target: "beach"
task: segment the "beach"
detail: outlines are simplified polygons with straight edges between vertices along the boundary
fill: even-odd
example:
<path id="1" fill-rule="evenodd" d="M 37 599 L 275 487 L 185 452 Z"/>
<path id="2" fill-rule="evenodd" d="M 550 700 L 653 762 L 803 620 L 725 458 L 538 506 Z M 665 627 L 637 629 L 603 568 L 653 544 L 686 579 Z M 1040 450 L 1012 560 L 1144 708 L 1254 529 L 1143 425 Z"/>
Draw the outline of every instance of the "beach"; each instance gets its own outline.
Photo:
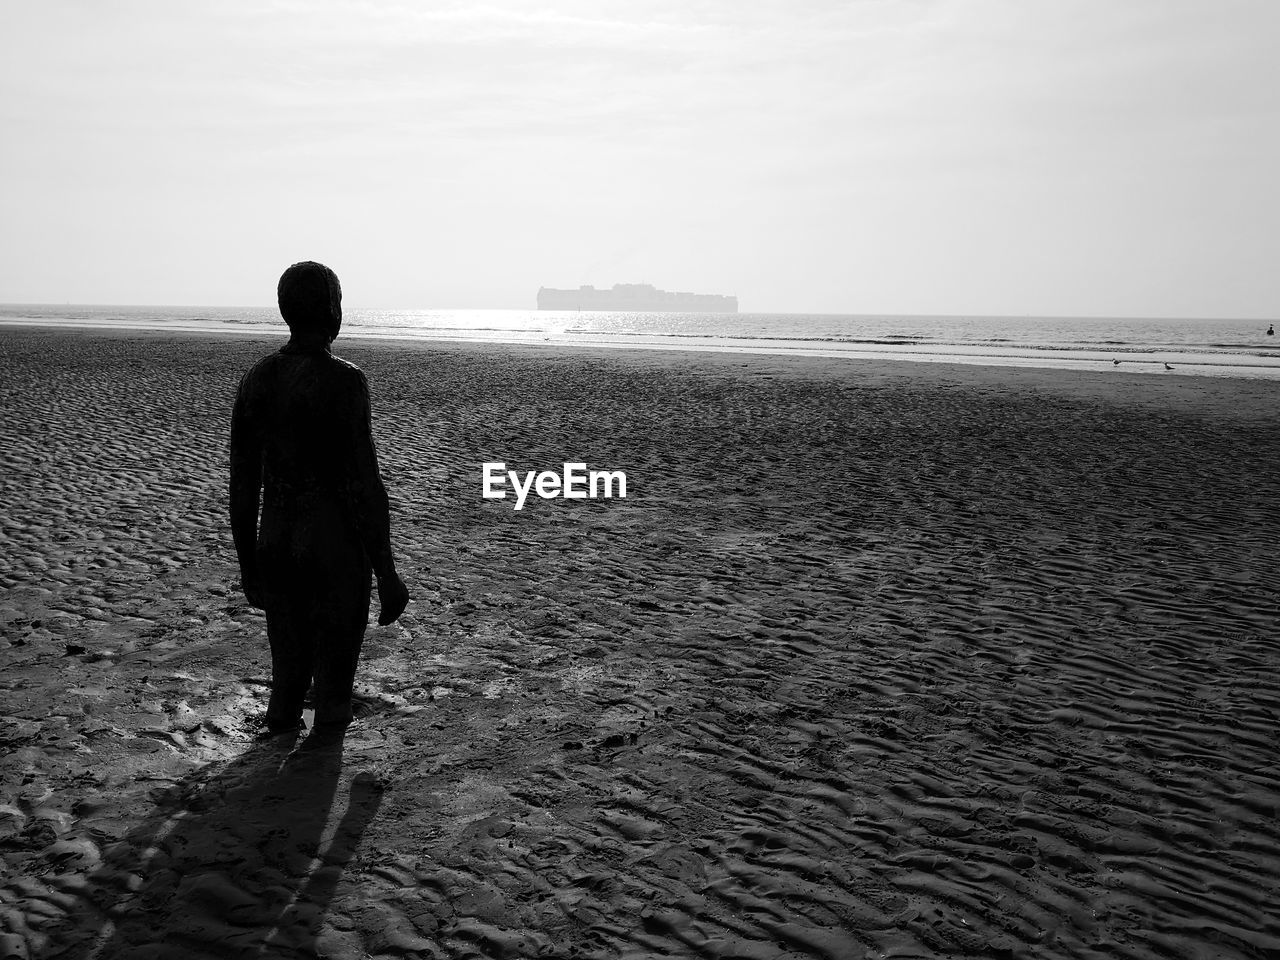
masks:
<path id="1" fill-rule="evenodd" d="M 284 338 L 35 328 L 0 328 L 0 545 L 0 955 L 17 957 L 646 958 L 1122 957 L 1255 958 L 1280 955 L 1280 575 L 1280 381 L 1087 371 L 555 346 L 338 340 L 334 351 L 366 370 L 398 564 L 415 600 L 397 624 L 368 630 L 358 679 L 359 717 L 343 738 L 258 738 L 270 676 L 263 617 L 241 595 L 227 517 L 228 424 L 238 377 Z M 560 472 L 566 461 L 627 474 L 626 498 L 485 500 L 481 464 Z"/>

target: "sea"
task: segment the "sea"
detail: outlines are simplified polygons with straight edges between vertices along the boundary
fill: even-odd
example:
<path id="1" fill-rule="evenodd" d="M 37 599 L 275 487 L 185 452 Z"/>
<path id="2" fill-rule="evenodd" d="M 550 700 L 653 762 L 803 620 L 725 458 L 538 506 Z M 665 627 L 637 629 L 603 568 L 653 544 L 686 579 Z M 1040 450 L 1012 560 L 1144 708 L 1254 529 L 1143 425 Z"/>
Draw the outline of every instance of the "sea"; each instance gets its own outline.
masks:
<path id="1" fill-rule="evenodd" d="M 1253 319 L 1119 318 L 1090 317 L 764 313 L 727 314 L 455 309 L 451 310 L 389 310 L 344 308 L 343 335 L 386 339 L 431 340 L 717 351 L 1081 369 L 1112 369 L 1151 374 L 1280 379 L 1280 334 L 1267 336 L 1270 321 Z M 65 326 L 284 335 L 285 328 L 275 307 L 232 307 L 0 304 L 0 324 Z"/>

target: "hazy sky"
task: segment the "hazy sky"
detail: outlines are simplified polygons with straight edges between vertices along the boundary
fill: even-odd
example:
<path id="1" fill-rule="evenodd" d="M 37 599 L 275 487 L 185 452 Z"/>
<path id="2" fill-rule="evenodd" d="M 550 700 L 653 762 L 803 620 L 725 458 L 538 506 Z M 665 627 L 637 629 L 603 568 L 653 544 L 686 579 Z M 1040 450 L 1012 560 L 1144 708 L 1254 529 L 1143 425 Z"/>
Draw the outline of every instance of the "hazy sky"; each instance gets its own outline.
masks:
<path id="1" fill-rule="evenodd" d="M 362 2 L 0 1 L 0 301 L 269 305 L 279 273 L 293 260 L 320 259 L 339 272 L 349 307 L 533 307 L 537 287 L 647 281 L 668 289 L 738 294 L 743 311 L 1046 314 L 1277 317 L 1280 302 L 1280 1 L 1260 0 L 581 0 L 366 3 Z"/>

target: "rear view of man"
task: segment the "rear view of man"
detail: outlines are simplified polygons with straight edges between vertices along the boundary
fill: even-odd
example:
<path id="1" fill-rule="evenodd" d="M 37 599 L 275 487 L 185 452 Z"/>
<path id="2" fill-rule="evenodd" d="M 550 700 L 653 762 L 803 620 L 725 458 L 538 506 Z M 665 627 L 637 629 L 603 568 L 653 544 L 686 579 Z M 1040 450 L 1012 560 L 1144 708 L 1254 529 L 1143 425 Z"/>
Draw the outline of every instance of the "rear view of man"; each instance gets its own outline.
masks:
<path id="1" fill-rule="evenodd" d="M 377 578 L 382 626 L 397 620 L 408 603 L 408 591 L 397 573 L 391 551 L 388 500 L 379 472 L 371 431 L 368 385 L 363 371 L 329 352 L 341 326 L 341 289 L 335 273 L 319 263 L 302 262 L 287 269 L 278 283 L 278 305 L 292 336 L 286 345 L 251 368 L 239 385 L 232 416 L 230 493 L 231 523 L 244 592 L 251 605 L 265 611 L 272 658 L 273 686 L 266 717 L 271 733 L 300 729 L 304 697 L 313 682 L 316 727 L 342 728 L 352 720 L 352 684 L 367 623 L 372 576 Z"/>

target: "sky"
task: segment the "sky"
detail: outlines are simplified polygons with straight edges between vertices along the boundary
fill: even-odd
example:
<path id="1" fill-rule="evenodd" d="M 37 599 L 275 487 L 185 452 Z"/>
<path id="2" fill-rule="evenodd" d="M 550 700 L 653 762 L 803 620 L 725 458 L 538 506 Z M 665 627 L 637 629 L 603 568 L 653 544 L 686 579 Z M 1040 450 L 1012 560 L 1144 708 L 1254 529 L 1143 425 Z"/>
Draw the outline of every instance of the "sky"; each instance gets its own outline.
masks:
<path id="1" fill-rule="evenodd" d="M 448 2 L 82 0 L 0 1 L 0 302 L 228 305 L 271 305 L 279 272 L 295 260 L 322 260 L 341 276 L 347 308 L 534 308 L 537 288 L 647 281 L 665 289 L 738 295 L 742 312 L 1042 315 L 1277 318 L 1280 310 L 1280 3 L 1270 0 L 476 0 Z"/>

